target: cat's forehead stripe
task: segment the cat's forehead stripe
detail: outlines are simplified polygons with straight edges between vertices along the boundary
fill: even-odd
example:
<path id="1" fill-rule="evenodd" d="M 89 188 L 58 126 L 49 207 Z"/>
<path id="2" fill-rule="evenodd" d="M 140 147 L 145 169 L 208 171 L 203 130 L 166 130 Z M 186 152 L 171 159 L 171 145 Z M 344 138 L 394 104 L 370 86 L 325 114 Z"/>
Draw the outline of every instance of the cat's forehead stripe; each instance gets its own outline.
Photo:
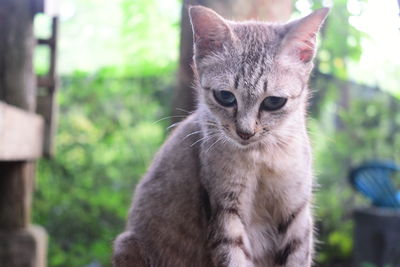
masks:
<path id="1" fill-rule="evenodd" d="M 239 81 L 239 75 L 235 75 L 234 84 L 234 89 L 238 89 Z"/>
<path id="2" fill-rule="evenodd" d="M 268 81 L 266 80 L 265 79 L 263 86 L 264 93 L 267 92 Z"/>
<path id="3" fill-rule="evenodd" d="M 259 82 L 261 78 L 264 74 L 265 70 L 265 57 L 266 59 L 265 55 L 261 55 L 259 62 L 259 71 L 257 76 L 254 82 L 254 86 L 258 86 L 257 85 Z M 265 87 L 264 90 L 265 92 Z"/>
<path id="4" fill-rule="evenodd" d="M 266 83 L 263 78 L 268 67 L 265 65 L 267 60 L 267 56 L 263 53 L 259 53 L 257 61 L 253 62 L 246 60 L 246 55 L 243 55 L 243 59 L 241 61 L 241 65 L 238 72 L 235 76 L 234 81 L 234 88 L 237 89 L 240 87 L 246 87 L 243 89 L 251 89 L 255 90 L 259 87 L 262 87 L 265 93 L 267 88 Z"/>
<path id="5" fill-rule="evenodd" d="M 268 58 L 271 56 L 269 51 L 270 47 L 269 40 L 265 34 L 271 30 L 263 25 L 242 25 L 239 27 L 235 27 L 235 32 L 239 37 L 241 48 L 241 52 L 239 56 L 238 64 L 236 73 L 234 77 L 234 88 L 238 89 L 242 88 L 246 90 L 255 90 L 259 87 L 265 94 L 267 87 L 265 81 L 266 72 L 271 67 L 267 65 L 272 61 Z"/>

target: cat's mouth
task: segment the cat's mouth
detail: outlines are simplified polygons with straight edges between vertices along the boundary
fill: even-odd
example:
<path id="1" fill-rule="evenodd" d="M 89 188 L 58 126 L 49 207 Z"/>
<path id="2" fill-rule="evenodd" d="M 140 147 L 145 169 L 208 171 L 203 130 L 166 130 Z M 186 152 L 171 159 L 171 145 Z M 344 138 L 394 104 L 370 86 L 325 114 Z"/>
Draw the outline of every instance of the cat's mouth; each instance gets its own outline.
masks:
<path id="1" fill-rule="evenodd" d="M 242 148 L 247 148 L 252 145 L 256 144 L 259 140 L 259 138 L 256 134 L 246 139 L 244 139 L 237 135 L 237 134 L 230 131 L 224 131 L 226 136 L 231 140 L 231 142 L 238 146 Z"/>
<path id="2" fill-rule="evenodd" d="M 246 146 L 248 146 L 254 143 L 255 143 L 255 141 L 247 140 L 241 140 L 237 141 L 240 145 L 248 147 Z"/>
<path id="3" fill-rule="evenodd" d="M 264 130 L 260 131 L 255 130 L 254 134 L 252 134 L 249 136 L 242 136 L 242 138 L 235 129 L 235 127 L 233 127 L 227 124 L 220 124 L 219 131 L 225 136 L 225 140 L 229 141 L 234 145 L 240 148 L 245 148 L 247 149 L 262 142 L 261 140 L 265 137 L 265 134 L 269 132 L 267 129 L 263 128 L 263 129 Z"/>

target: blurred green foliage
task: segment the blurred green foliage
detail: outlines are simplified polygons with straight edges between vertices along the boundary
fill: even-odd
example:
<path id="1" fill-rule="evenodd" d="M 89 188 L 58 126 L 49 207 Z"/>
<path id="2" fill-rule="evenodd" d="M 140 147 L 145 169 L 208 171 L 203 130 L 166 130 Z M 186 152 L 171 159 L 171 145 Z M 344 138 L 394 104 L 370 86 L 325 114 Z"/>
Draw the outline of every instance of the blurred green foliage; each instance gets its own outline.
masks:
<path id="1" fill-rule="evenodd" d="M 117 0 L 111 12 L 107 13 L 110 2 L 103 7 L 94 0 L 73 0 L 80 8 L 73 16 L 61 22 L 61 63 L 61 70 L 71 70 L 72 54 L 67 48 L 75 46 L 76 59 L 85 63 L 75 66 L 76 71 L 62 75 L 59 97 L 60 110 L 56 158 L 41 160 L 38 167 L 38 188 L 34 201 L 34 222 L 45 226 L 50 235 L 49 256 L 49 266 L 60 267 L 97 266 L 110 266 L 111 242 L 123 229 L 135 184 L 145 172 L 152 157 L 167 136 L 168 120 L 158 120 L 169 115 L 171 93 L 175 80 L 175 70 L 177 65 L 180 1 L 176 0 L 161 1 L 151 0 Z M 390 158 L 400 162 L 400 136 L 395 134 L 400 128 L 400 105 L 398 100 L 376 89 L 347 82 L 348 77 L 347 62 L 358 60 L 362 49 L 360 40 L 364 34 L 346 22 L 351 14 L 346 7 L 348 0 L 336 0 L 327 25 L 323 33 L 320 53 L 317 58 L 317 70 L 311 85 L 316 91 L 311 107 L 311 117 L 309 127 L 313 142 L 316 173 L 319 184 L 315 200 L 319 243 L 317 260 L 321 266 L 349 261 L 352 248 L 352 234 L 351 207 L 368 204 L 351 190 L 346 179 L 350 166 L 372 158 Z M 109 27 L 108 20 L 115 27 L 111 41 L 105 30 L 98 29 L 91 38 L 93 42 L 87 44 L 88 38 L 72 38 L 80 27 L 85 33 L 86 21 Z M 36 59 L 37 70 L 43 74 L 46 70 L 45 51 L 38 51 Z M 309 1 L 311 8 L 321 7 L 323 0 Z M 91 66 L 88 71 L 78 71 L 81 66 Z M 102 55 L 99 51 L 109 55 L 103 60 L 96 58 Z M 114 61 L 108 61 L 114 57 L 119 57 Z"/>
<path id="2" fill-rule="evenodd" d="M 356 194 L 350 187 L 347 180 L 348 173 L 350 168 L 370 159 L 390 159 L 400 162 L 400 135 L 396 134 L 400 128 L 400 104 L 398 99 L 379 90 L 379 89 L 353 83 L 349 81 L 347 64 L 351 61 L 358 62 L 362 51 L 361 40 L 366 35 L 347 22 L 352 15 L 347 8 L 349 1 L 345 0 L 336 0 L 334 4 L 327 24 L 322 34 L 320 50 L 317 59 L 317 71 L 312 83 L 312 88 L 316 90 L 311 109 L 312 118 L 309 127 L 314 145 L 315 167 L 319 185 L 316 194 L 317 231 L 320 244 L 317 248 L 318 252 L 317 261 L 323 266 L 338 264 L 345 266 L 350 264 L 353 241 L 353 223 L 351 219 L 352 208 L 358 205 L 367 205 L 366 201 Z M 312 4 L 313 9 L 321 7 L 323 1 L 315 0 Z M 362 7 L 366 1 L 359 0 L 358 4 Z"/>
<path id="3" fill-rule="evenodd" d="M 60 107 L 60 120 L 57 138 L 57 154 L 54 159 L 41 161 L 39 165 L 39 184 L 34 203 L 34 221 L 44 225 L 50 234 L 49 259 L 49 266 L 82 266 L 96 260 L 107 265 L 110 260 L 110 250 L 113 238 L 123 229 L 134 185 L 146 170 L 147 165 L 165 137 L 165 126 L 162 122 L 154 123 L 154 121 L 165 113 L 159 100 L 160 96 L 155 88 L 163 89 L 168 81 L 166 77 L 150 77 L 143 79 L 111 78 L 106 70 L 92 75 L 78 73 L 62 79 L 62 88 L 59 99 Z"/>
<path id="4" fill-rule="evenodd" d="M 146 0 L 135 0 L 134 3 L 130 0 L 122 0 L 123 19 L 122 32 L 122 40 L 127 60 L 124 65 L 127 70 L 131 75 L 152 76 L 169 72 L 177 67 L 178 48 L 179 19 L 180 18 L 181 4 L 179 0 L 168 1 Z"/>
<path id="5" fill-rule="evenodd" d="M 350 188 L 347 179 L 349 168 L 371 159 L 389 159 L 400 162 L 400 135 L 396 134 L 400 128 L 400 104 L 398 100 L 375 89 L 360 86 L 356 86 L 351 89 L 355 95 L 351 99 L 351 103 L 347 109 L 336 106 L 333 110 L 331 101 L 323 101 L 327 106 L 321 108 L 321 114 L 316 115 L 310 120 L 309 128 L 314 146 L 315 167 L 319 185 L 316 195 L 316 205 L 318 236 L 321 241 L 319 248 L 318 260 L 322 263 L 329 263 L 336 261 L 348 260 L 351 256 L 352 246 L 352 231 L 353 223 L 351 219 L 352 207 L 369 204 L 361 198 Z M 328 90 L 339 90 L 331 81 Z"/>

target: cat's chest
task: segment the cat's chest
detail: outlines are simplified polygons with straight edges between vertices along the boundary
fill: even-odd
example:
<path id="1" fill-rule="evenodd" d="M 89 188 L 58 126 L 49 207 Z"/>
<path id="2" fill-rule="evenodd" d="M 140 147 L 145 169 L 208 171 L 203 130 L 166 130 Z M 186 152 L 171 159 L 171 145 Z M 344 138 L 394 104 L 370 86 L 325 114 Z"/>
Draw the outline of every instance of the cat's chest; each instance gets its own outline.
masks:
<path id="1" fill-rule="evenodd" d="M 286 157 L 282 155 L 272 155 L 257 151 L 253 151 L 249 153 L 231 154 L 224 151 L 217 157 L 213 157 L 202 165 L 207 167 L 207 174 L 210 189 L 214 191 L 217 195 L 226 192 L 239 192 L 239 201 L 240 205 L 239 210 L 240 216 L 244 220 L 245 228 L 253 256 L 261 260 L 265 260 L 265 256 L 271 254 L 281 241 L 281 239 L 277 234 L 277 228 L 281 220 L 304 200 L 304 195 L 309 193 L 310 181 L 309 171 L 301 161 L 305 157 Z M 224 197 L 220 199 L 224 202 Z"/>
<path id="2" fill-rule="evenodd" d="M 236 163 L 232 171 L 235 175 L 244 177 L 244 186 L 240 197 L 241 211 L 249 226 L 254 227 L 256 232 L 269 232 L 269 225 L 271 225 L 281 217 L 281 212 L 284 205 L 288 205 L 286 201 L 291 192 L 290 185 L 286 184 L 287 179 L 291 175 L 290 172 L 277 169 L 268 159 L 266 156 L 260 153 L 250 153 L 247 157 Z"/>
<path id="3" fill-rule="evenodd" d="M 305 171 L 300 168 L 296 163 L 290 163 L 290 161 L 286 161 L 279 165 L 279 162 L 275 162 L 263 154 L 251 154 L 249 158 L 253 161 L 253 167 L 247 171 L 253 177 L 248 177 L 248 191 L 243 198 L 251 198 L 251 201 L 245 202 L 242 208 L 246 215 L 247 222 L 246 231 L 255 257 L 262 259 L 266 254 L 271 253 L 278 244 L 282 241 L 280 236 L 277 233 L 277 227 L 284 217 L 291 213 L 293 209 L 300 205 L 308 191 L 309 185 L 307 181 L 310 179 Z"/>

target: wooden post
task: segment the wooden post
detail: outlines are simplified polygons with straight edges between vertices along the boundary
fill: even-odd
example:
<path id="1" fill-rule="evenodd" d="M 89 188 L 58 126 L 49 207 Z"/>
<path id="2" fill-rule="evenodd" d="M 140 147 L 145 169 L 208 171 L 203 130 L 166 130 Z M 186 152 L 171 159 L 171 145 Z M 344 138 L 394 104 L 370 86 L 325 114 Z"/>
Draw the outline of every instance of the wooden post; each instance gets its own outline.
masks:
<path id="1" fill-rule="evenodd" d="M 15 161 L 10 161 L 0 158 L 0 265 L 10 267 L 43 267 L 45 263 L 45 251 L 46 237 L 45 233 L 37 228 L 29 226 L 31 205 L 35 170 L 35 162 L 27 159 Z M 36 42 L 33 35 L 33 2 L 29 0 L 0 0 L 0 99 L 8 104 L 33 113 L 36 108 L 36 80 L 33 70 L 33 49 Z M 9 130 L 0 123 L 0 134 Z M 5 149 L 1 146 L 0 151 Z M 20 125 L 22 130 L 24 125 Z"/>
<path id="2" fill-rule="evenodd" d="M 395 209 L 371 207 L 369 208 L 361 208 L 354 211 L 354 218 L 355 222 L 354 231 L 354 262 L 353 266 L 357 267 L 370 266 L 382 267 L 389 266 L 395 267 L 400 266 L 400 233 L 399 229 L 400 225 L 400 211 Z"/>
<path id="3" fill-rule="evenodd" d="M 45 120 L 44 156 L 51 157 L 54 155 L 54 139 L 57 122 L 58 108 L 56 102 L 56 98 L 58 85 L 58 81 L 56 73 L 57 50 L 58 30 L 58 17 L 53 17 L 52 20 L 51 31 L 51 35 L 49 39 L 39 39 L 37 43 L 40 45 L 47 45 L 50 51 L 50 63 L 48 73 L 44 76 L 38 76 L 37 86 L 45 89 L 37 98 L 37 112 L 42 115 Z"/>
<path id="4" fill-rule="evenodd" d="M 29 0 L 1 0 L 0 5 L 0 99 L 8 103 L 29 111 L 34 112 L 36 108 L 36 83 L 35 76 L 33 72 L 33 48 L 35 44 L 35 40 L 33 34 L 33 15 L 30 9 L 30 4 Z"/>
<path id="5" fill-rule="evenodd" d="M 193 73 L 191 68 L 193 53 L 193 44 L 192 31 L 187 10 L 190 5 L 201 5 L 211 8 L 224 17 L 229 19 L 242 20 L 255 19 L 268 21 L 283 22 L 289 19 L 292 12 L 292 1 L 290 0 L 204 0 L 184 0 L 182 11 L 180 48 L 180 58 L 178 74 L 178 81 L 173 100 L 172 115 L 175 116 L 173 121 L 179 121 L 183 115 L 187 115 L 187 112 L 193 111 L 195 107 L 194 98 L 194 92 L 192 88 L 193 78 Z"/>

